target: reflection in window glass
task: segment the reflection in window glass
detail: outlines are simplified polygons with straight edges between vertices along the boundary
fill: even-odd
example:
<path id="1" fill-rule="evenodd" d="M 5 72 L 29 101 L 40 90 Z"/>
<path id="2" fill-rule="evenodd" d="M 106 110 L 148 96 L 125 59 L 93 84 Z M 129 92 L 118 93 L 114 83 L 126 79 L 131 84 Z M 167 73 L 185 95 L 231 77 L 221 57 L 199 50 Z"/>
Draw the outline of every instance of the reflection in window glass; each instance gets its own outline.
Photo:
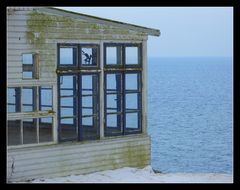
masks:
<path id="1" fill-rule="evenodd" d="M 93 117 L 83 117 L 82 120 L 82 125 L 87 126 L 93 126 Z"/>
<path id="2" fill-rule="evenodd" d="M 109 64 L 117 64 L 117 48 L 115 47 L 107 47 L 106 50 L 106 63 Z"/>
<path id="3" fill-rule="evenodd" d="M 53 130 L 52 123 L 52 118 L 43 118 L 39 119 L 39 142 L 48 142 L 53 141 L 53 132 L 52 128 Z"/>
<path id="4" fill-rule="evenodd" d="M 125 58 L 126 64 L 138 64 L 138 47 L 126 47 L 125 50 L 125 54 L 126 60 Z"/>
<path id="5" fill-rule="evenodd" d="M 31 71 L 23 71 L 23 78 L 26 79 L 32 79 L 33 77 L 33 72 Z"/>
<path id="6" fill-rule="evenodd" d="M 37 143 L 37 119 L 24 119 L 23 122 L 23 144 L 28 144 Z"/>
<path id="7" fill-rule="evenodd" d="M 97 64 L 97 48 L 87 47 L 86 48 L 82 48 L 81 51 L 81 64 L 85 66 L 92 66 L 92 65 L 96 66 Z"/>
<path id="8" fill-rule="evenodd" d="M 8 92 L 7 104 L 8 112 L 16 112 L 16 97 L 15 88 L 8 88 L 7 94 Z"/>
<path id="9" fill-rule="evenodd" d="M 52 88 L 50 87 L 39 87 L 40 101 L 39 100 L 40 106 L 39 104 L 39 109 L 42 111 L 52 110 Z"/>
<path id="10" fill-rule="evenodd" d="M 33 63 L 33 54 L 22 54 L 22 62 L 23 64 L 27 64 L 32 65 Z"/>
<path id="11" fill-rule="evenodd" d="M 22 88 L 22 111 L 25 112 L 30 112 L 34 110 L 33 103 L 33 88 L 29 88 L 25 87 L 27 88 Z"/>
<path id="12" fill-rule="evenodd" d="M 126 109 L 138 109 L 138 94 L 136 93 L 132 94 L 126 94 Z"/>
<path id="13" fill-rule="evenodd" d="M 118 126 L 117 121 L 117 114 L 109 114 L 111 115 L 107 115 L 107 127 L 112 128 L 110 127 L 117 128 L 117 124 Z"/>
<path id="14" fill-rule="evenodd" d="M 138 127 L 138 113 L 126 113 L 126 128 L 135 129 L 139 128 Z"/>
<path id="15" fill-rule="evenodd" d="M 8 145 L 17 145 L 21 144 L 21 120 L 10 120 L 9 122 L 8 120 L 7 127 L 7 131 L 8 137 L 7 135 Z"/>
<path id="16" fill-rule="evenodd" d="M 138 74 L 126 74 L 125 85 L 126 90 L 137 90 L 138 88 Z"/>

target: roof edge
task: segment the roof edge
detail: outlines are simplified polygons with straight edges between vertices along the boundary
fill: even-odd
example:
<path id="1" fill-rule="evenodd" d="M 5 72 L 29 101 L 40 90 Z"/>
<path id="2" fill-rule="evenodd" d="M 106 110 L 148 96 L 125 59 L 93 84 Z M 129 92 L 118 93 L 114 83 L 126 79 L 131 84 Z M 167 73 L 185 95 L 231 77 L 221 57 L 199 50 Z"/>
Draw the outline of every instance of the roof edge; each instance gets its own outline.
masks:
<path id="1" fill-rule="evenodd" d="M 124 26 L 128 28 L 133 30 L 147 33 L 149 35 L 156 36 L 160 36 L 160 30 L 146 27 L 141 26 L 127 23 L 113 20 L 99 17 L 94 16 L 80 13 L 75 12 L 61 9 L 57 8 L 49 7 L 36 7 L 36 9 L 40 9 L 39 10 L 54 14 L 63 14 L 63 12 L 65 16 L 73 17 L 77 19 L 82 19 L 86 18 L 91 21 L 94 22 L 98 22 L 104 24 L 110 24 L 116 26 Z"/>

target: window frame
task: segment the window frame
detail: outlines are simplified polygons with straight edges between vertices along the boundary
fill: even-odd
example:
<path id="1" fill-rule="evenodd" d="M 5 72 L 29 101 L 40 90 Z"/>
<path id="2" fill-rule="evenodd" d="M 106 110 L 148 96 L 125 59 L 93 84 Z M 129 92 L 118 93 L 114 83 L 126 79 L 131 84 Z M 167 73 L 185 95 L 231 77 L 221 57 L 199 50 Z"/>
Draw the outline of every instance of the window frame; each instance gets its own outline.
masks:
<path id="1" fill-rule="evenodd" d="M 63 71 L 72 69 L 73 71 L 84 70 L 84 69 L 88 70 L 99 69 L 100 67 L 100 45 L 95 43 L 91 44 L 87 43 L 58 43 L 57 46 L 57 70 Z M 82 56 L 81 52 L 82 48 L 96 48 L 97 57 L 96 62 L 97 60 L 96 65 L 82 65 Z M 75 58 L 76 59 L 75 64 L 69 65 L 71 64 L 60 64 L 60 48 L 76 48 L 76 52 L 74 56 L 73 54 L 73 62 Z M 70 70 L 69 72 L 71 72 Z"/>
<path id="2" fill-rule="evenodd" d="M 28 80 L 39 79 L 39 54 L 34 52 L 30 52 L 28 53 L 23 53 L 21 54 L 22 58 L 21 60 L 22 62 L 22 80 Z M 31 54 L 32 56 L 32 64 L 24 64 L 23 61 L 23 55 L 25 55 L 26 54 Z M 32 73 L 32 78 L 24 78 L 23 75 L 24 72 L 28 72 L 31 71 Z"/>
<path id="3" fill-rule="evenodd" d="M 103 44 L 104 52 L 103 54 L 104 58 L 104 68 L 108 69 L 113 68 L 119 69 L 132 68 L 142 68 L 142 43 L 105 43 Z M 119 59 L 120 59 L 120 64 L 107 64 L 107 47 L 121 47 L 121 56 L 119 57 L 116 58 Z M 126 47 L 137 47 L 138 49 L 138 64 L 126 64 Z M 118 54 L 117 55 L 118 57 Z"/>

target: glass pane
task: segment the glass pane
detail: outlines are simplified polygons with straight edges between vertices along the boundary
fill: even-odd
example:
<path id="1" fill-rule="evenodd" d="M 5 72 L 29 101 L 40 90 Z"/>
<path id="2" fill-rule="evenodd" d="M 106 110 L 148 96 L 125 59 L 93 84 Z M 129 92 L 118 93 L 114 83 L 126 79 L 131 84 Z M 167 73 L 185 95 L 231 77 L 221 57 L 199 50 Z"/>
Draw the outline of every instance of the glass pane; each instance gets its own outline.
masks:
<path id="1" fill-rule="evenodd" d="M 115 47 L 107 47 L 106 50 L 106 64 L 117 64 L 117 48 Z"/>
<path id="2" fill-rule="evenodd" d="M 121 74 L 107 74 L 107 78 L 106 76 L 107 82 L 106 80 L 107 84 L 107 90 L 114 90 L 113 92 L 116 92 L 117 89 L 119 93 L 121 90 Z M 112 91 L 108 91 L 110 92 Z"/>
<path id="3" fill-rule="evenodd" d="M 23 71 L 23 77 L 22 75 L 23 79 L 32 79 L 33 77 L 33 72 L 31 71 Z"/>
<path id="4" fill-rule="evenodd" d="M 60 127 L 61 131 L 61 139 L 63 139 L 76 138 L 77 136 L 77 128 L 75 124 L 73 123 L 77 123 L 75 121 L 75 119 L 71 118 L 67 119 L 61 119 L 60 121 L 61 129 Z"/>
<path id="5" fill-rule="evenodd" d="M 8 144 L 9 145 L 17 145 L 21 144 L 21 120 L 11 120 L 13 121 L 8 121 L 7 128 L 8 138 L 7 136 Z"/>
<path id="6" fill-rule="evenodd" d="M 93 117 L 83 117 L 82 120 L 82 125 L 87 126 L 93 126 Z"/>
<path id="7" fill-rule="evenodd" d="M 39 142 L 48 142 L 53 141 L 53 137 L 52 122 L 52 118 L 43 118 L 39 119 Z"/>
<path id="8" fill-rule="evenodd" d="M 138 94 L 136 93 L 132 94 L 126 94 L 126 109 L 138 109 Z"/>
<path id="9" fill-rule="evenodd" d="M 22 111 L 25 112 L 29 112 L 33 111 L 33 88 L 22 88 Z"/>
<path id="10" fill-rule="evenodd" d="M 60 79 L 60 86 L 61 90 L 62 88 L 73 89 L 73 85 L 75 78 L 75 76 L 61 76 Z"/>
<path id="11" fill-rule="evenodd" d="M 82 48 L 81 51 L 81 64 L 85 66 L 94 66 L 92 65 L 96 66 L 97 64 L 97 48 L 87 47 L 86 48 Z"/>
<path id="12" fill-rule="evenodd" d="M 8 88 L 7 91 L 7 106 L 8 104 L 7 108 L 8 112 L 16 112 L 16 99 L 15 88 Z"/>
<path id="13" fill-rule="evenodd" d="M 93 76 L 91 75 L 82 75 L 82 88 L 85 89 L 92 89 L 92 83 L 93 81 L 92 80 Z"/>
<path id="14" fill-rule="evenodd" d="M 119 115 L 115 114 L 109 114 L 111 115 L 107 115 L 107 127 L 111 127 L 116 128 L 118 127 L 117 120 L 117 116 Z"/>
<path id="15" fill-rule="evenodd" d="M 125 48 L 126 64 L 138 64 L 138 47 L 127 47 Z"/>
<path id="16" fill-rule="evenodd" d="M 138 74 L 126 74 L 125 77 L 126 75 L 125 82 L 125 86 L 126 90 L 138 90 Z"/>
<path id="17" fill-rule="evenodd" d="M 37 143 L 37 119 L 24 119 L 23 122 L 23 144 L 26 144 Z"/>
<path id="18" fill-rule="evenodd" d="M 84 108 L 82 109 L 82 113 L 83 117 L 85 115 L 93 115 L 93 109 L 91 108 L 87 109 L 89 108 Z"/>
<path id="19" fill-rule="evenodd" d="M 76 61 L 74 57 L 74 55 L 76 52 L 76 48 L 70 47 L 61 47 L 60 50 L 60 61 L 59 59 L 60 65 L 75 65 Z"/>
<path id="20" fill-rule="evenodd" d="M 33 63 L 33 54 L 22 54 L 22 63 L 24 64 L 28 64 L 32 65 Z"/>
<path id="21" fill-rule="evenodd" d="M 40 91 L 40 104 L 39 106 L 40 110 L 52 110 L 52 88 L 50 87 L 39 87 Z"/>
<path id="22" fill-rule="evenodd" d="M 117 95 L 107 95 L 107 103 L 106 101 L 107 105 L 107 110 L 108 108 L 107 112 L 109 113 L 110 112 L 116 112 L 117 110 Z"/>
<path id="23" fill-rule="evenodd" d="M 72 108 L 61 108 L 61 112 L 60 117 L 65 117 L 72 116 L 76 115 L 74 113 L 74 109 Z"/>
<path id="24" fill-rule="evenodd" d="M 139 128 L 138 127 L 138 113 L 126 113 L 126 128 L 135 129 Z"/>
<path id="25" fill-rule="evenodd" d="M 93 97 L 92 96 L 88 96 L 86 97 L 82 97 L 82 107 L 92 107 L 93 106 L 93 102 L 92 101 Z"/>

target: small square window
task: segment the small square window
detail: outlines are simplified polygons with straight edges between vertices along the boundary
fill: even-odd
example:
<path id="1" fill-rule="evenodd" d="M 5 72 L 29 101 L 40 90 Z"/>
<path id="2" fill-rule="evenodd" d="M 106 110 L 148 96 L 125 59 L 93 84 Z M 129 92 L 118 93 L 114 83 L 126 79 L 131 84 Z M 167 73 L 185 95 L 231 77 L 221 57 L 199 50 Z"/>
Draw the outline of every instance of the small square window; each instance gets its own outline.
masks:
<path id="1" fill-rule="evenodd" d="M 22 77 L 24 79 L 37 79 L 38 77 L 38 54 L 28 53 L 26 54 L 22 54 L 22 74 L 23 72 Z"/>
<path id="2" fill-rule="evenodd" d="M 121 65 L 121 46 L 108 46 L 110 47 L 106 47 L 106 64 L 109 65 Z"/>

